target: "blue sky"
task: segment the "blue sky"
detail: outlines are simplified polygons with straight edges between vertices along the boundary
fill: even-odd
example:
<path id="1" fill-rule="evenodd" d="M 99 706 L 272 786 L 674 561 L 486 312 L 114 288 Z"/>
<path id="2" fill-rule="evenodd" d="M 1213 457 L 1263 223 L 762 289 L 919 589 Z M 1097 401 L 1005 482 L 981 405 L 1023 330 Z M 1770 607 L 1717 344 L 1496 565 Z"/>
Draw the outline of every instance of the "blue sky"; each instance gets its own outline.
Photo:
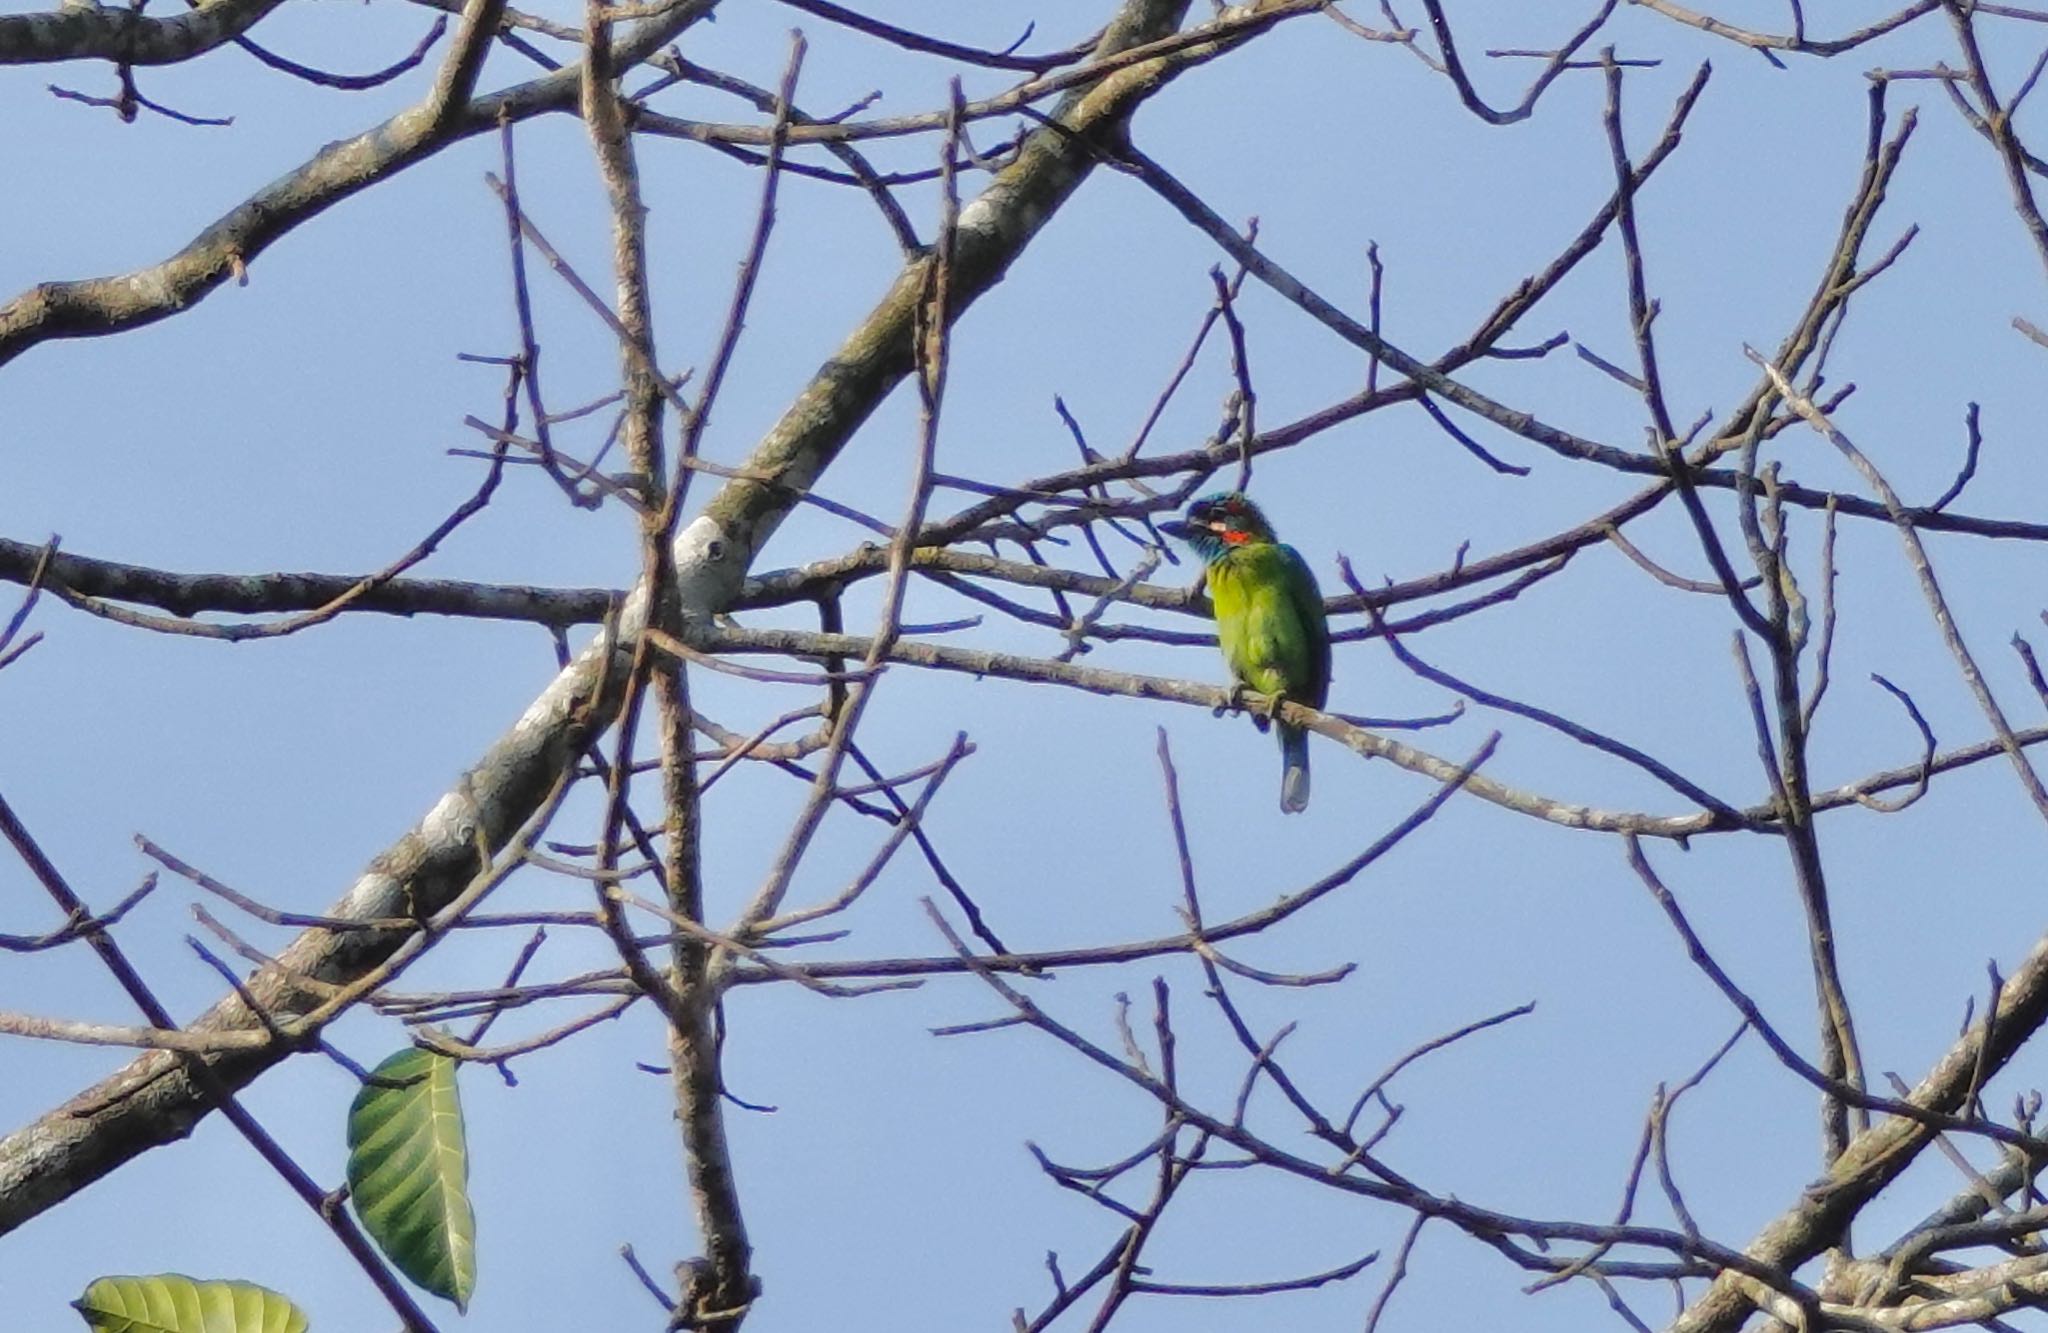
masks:
<path id="1" fill-rule="evenodd" d="M 0 371 L 0 535 L 179 571 L 373 570 L 410 546 L 478 482 L 463 415 L 495 416 L 501 375 L 455 356 L 515 349 L 494 140 L 463 143 L 301 226 L 191 311 L 122 336 L 38 346 Z M 1405 1073 L 1387 1161 L 1434 1192 L 1537 1217 L 1609 1218 L 1653 1087 L 1685 1078 L 1736 1026 L 1624 864 L 1619 844 L 1463 799 L 1356 883 L 1241 954 L 1282 971 L 1359 965 L 1339 986 L 1233 992 L 1263 1035 L 1290 1021 L 1289 1070 L 1336 1107 L 1401 1052 L 1452 1027 L 1533 999 L 1536 1012 Z M 278 907 L 317 912 L 433 803 L 554 674 L 548 637 L 535 627 L 349 616 L 297 638 L 237 645 L 145 635 L 43 603 L 40 646 L 0 676 L 0 788 L 82 893 L 104 907 L 143 875 L 135 832 Z M 850 1001 L 761 986 L 731 998 L 728 1080 L 774 1114 L 731 1113 L 735 1160 L 765 1292 L 748 1329 L 998 1326 L 1048 1297 L 1044 1251 L 1083 1271 L 1121 1223 L 1045 1180 L 1022 1145 L 1079 1165 L 1120 1158 L 1157 1131 L 1157 1108 L 1032 1031 L 937 1039 L 928 1030 L 1002 1012 L 974 981 Z M 1452 344 L 1585 224 L 1611 187 L 1598 72 L 1569 72 L 1523 124 L 1487 127 L 1414 57 L 1306 17 L 1182 78 L 1139 114 L 1136 140 L 1231 219 L 1257 214 L 1264 249 L 1354 314 L 1363 311 L 1368 240 L 1386 262 L 1385 332 L 1425 359 Z M 1338 866 L 1428 795 L 1424 780 L 1318 743 L 1312 810 L 1282 818 L 1271 739 L 1200 710 L 895 668 L 883 679 L 861 738 L 887 770 L 932 761 L 964 729 L 977 746 L 932 808 L 931 836 L 1015 948 L 1111 943 L 1177 930 L 1178 881 L 1153 746 L 1171 738 L 1209 916 L 1246 912 Z M 1715 70 L 1680 150 L 1638 201 L 1666 377 L 1680 420 L 1736 403 L 1811 291 L 1861 166 L 1867 69 L 1957 59 L 1938 21 L 1790 70 L 1627 5 L 1602 40 L 1663 64 L 1628 73 L 1626 130 L 1641 154 L 1701 59 Z M 1964 403 L 1982 403 L 1986 450 L 1960 511 L 2021 519 L 2041 514 L 2042 353 L 2008 323 L 2043 316 L 2042 274 L 1990 152 L 1927 81 L 1892 87 L 1922 118 L 1872 248 L 1921 227 L 1899 266 L 1855 299 L 1830 376 L 1859 386 L 1837 419 L 1911 500 L 1938 495 L 1961 461 Z M 142 76 L 147 95 L 232 128 L 135 123 L 49 96 L 46 83 L 110 92 L 106 67 L 17 68 L 1 85 L 0 295 L 156 262 L 260 185 L 421 96 L 429 69 L 359 96 L 302 86 L 229 49 Z M 481 1242 L 475 1328 L 656 1327 L 657 1311 L 615 1256 L 628 1241 L 659 1274 L 694 1250 L 667 1082 L 633 1068 L 664 1057 L 657 1020 L 639 1011 L 519 1065 L 519 1087 L 465 1071 Z M 1055 393 L 1106 453 L 1129 441 L 1211 300 L 1212 246 L 1136 183 L 1100 172 L 959 328 L 937 458 L 942 471 L 1010 484 L 1073 464 Z M 1945 777 L 1907 814 L 1835 813 L 1822 822 L 1845 978 L 1871 1067 L 1915 1078 L 1950 1042 L 1991 958 L 2010 971 L 2041 928 L 2030 894 L 2043 830 L 2006 768 L 1989 763 Z M 1415 638 L 1425 659 L 1635 742 L 1739 803 L 1764 797 L 1720 600 L 1666 590 L 1600 547 L 1516 603 Z M 385 1327 L 390 1315 L 324 1230 L 228 1129 L 213 1120 L 0 1240 L 0 1303 L 11 1329 L 69 1328 L 66 1305 L 96 1274 L 172 1270 L 261 1281 L 292 1295 L 324 1330 Z M 1333 592 L 1339 552 L 1367 579 L 1413 577 L 1573 525 L 1639 486 L 1463 419 L 1528 478 L 1494 475 L 1408 406 L 1353 421 L 1259 464 L 1252 489 Z M 892 239 L 859 193 L 790 179 L 752 316 L 704 450 L 736 464 L 897 271 Z M 1907 687 L 1947 747 L 1985 735 L 1888 529 L 1843 520 L 1840 642 L 1812 761 L 1823 786 L 1916 757 L 1918 737 L 1868 673 Z M 1705 1231 L 1739 1245 L 1820 1170 L 1814 1098 L 1750 1038 L 1674 1118 L 1674 1166 Z M 1161 1280 L 1256 1282 L 1397 1247 L 1408 1216 L 1252 1172 L 1214 1172 L 1194 1183 L 1147 1253 Z M 1712 948 L 1795 1044 L 1813 1047 L 1812 986 L 1788 862 L 1776 840 L 1728 833 L 1650 854 Z M 643 143 L 660 349 L 672 366 L 708 360 L 758 197 L 753 173 L 693 144 Z M 572 509 L 539 476 L 520 471 L 424 572 L 505 583 L 623 585 L 639 564 L 630 514 Z M 798 98 L 822 112 L 881 89 L 884 116 L 939 106 L 950 69 L 772 5 L 728 6 L 683 43 L 692 60 L 772 84 L 794 24 L 812 41 Z M 1588 1286 L 1522 1296 L 1524 1276 L 1469 1239 L 1430 1227 L 1385 1327 L 1562 1329 L 1612 1317 Z M 1928 543 L 1958 617 L 2017 726 L 2040 712 L 2005 639 L 2038 628 L 2045 554 L 2022 544 L 1934 534 Z M 1064 1021 L 1113 1044 L 1114 995 L 1173 986 L 1189 1086 L 1226 1106 L 1245 1064 L 1188 958 L 1041 981 L 1032 993 Z M 1253 283 L 1243 303 L 1262 424 L 1288 422 L 1357 388 L 1359 355 Z M 553 116 L 519 128 L 520 180 L 531 215 L 587 277 L 605 274 L 608 220 L 581 126 Z M 1642 403 L 1568 351 L 1471 369 L 1483 391 L 1610 444 L 1642 448 Z M 705 855 L 714 918 L 746 902 L 804 794 L 787 776 L 744 769 L 714 793 Z M 393 59 L 429 17 L 385 2 L 286 6 L 255 32 L 272 49 L 351 71 Z M 1258 1303 L 1135 1301 L 1118 1329 L 1358 1328 L 1387 1259 L 1358 1280 Z M 322 1183 L 340 1182 L 348 1075 L 304 1057 L 259 1082 L 247 1102 Z M 1518 722 L 1488 771 L 1566 800 L 1669 811 L 1678 799 L 1631 771 Z M 1515 343 L 1560 332 L 1631 365 L 1620 251 L 1607 244 L 1521 324 Z M 893 520 L 902 510 L 915 440 L 915 397 L 899 390 L 832 467 L 825 493 Z M 0 958 L 0 1008 L 130 1023 L 122 995 L 82 950 Z M 617 380 L 609 335 L 557 280 L 535 272 L 551 407 L 594 399 Z M 187 949 L 189 888 L 167 882 L 118 935 L 180 1018 L 212 1002 L 220 983 Z M 917 902 L 938 887 L 905 853 L 817 956 L 878 957 L 940 948 Z M 1508 102 L 1532 65 L 1478 52 L 1557 43 L 1580 6 L 1450 6 L 1483 91 Z M 10 1040 L 0 1052 L 0 1126 L 22 1125 L 122 1061 L 121 1054 Z M 1384 716 L 1437 713 L 1451 702 L 1369 642 L 1340 648 L 1332 708 Z M 964 42 L 1007 45 L 1023 8 L 904 2 L 865 9 Z M 796 881 L 796 902 L 827 898 L 874 849 L 881 826 L 836 815 Z M 1155 450 L 1188 448 L 1213 429 L 1231 370 L 1213 344 L 1157 431 Z M 1952 1167 L 1929 1157 L 1867 1213 L 1859 1242 L 1886 1240 L 1956 1188 Z M 519 939 L 460 938 L 407 976 L 419 990 L 495 982 Z M 743 733 L 808 696 L 695 672 L 698 704 Z M 802 512 L 779 532 L 757 572 L 834 554 L 865 538 L 844 521 Z M 1098 644 L 1090 664 L 1220 682 L 1210 651 Z M 1796 429 L 1772 446 L 1789 477 L 1858 489 L 1825 441 Z M 1706 576 L 1691 530 L 1673 507 L 1629 530 L 1660 561 Z M 1987 53 L 2005 89 L 2024 76 L 2048 29 L 1986 22 Z M 0 866 L 0 930 L 42 931 L 55 919 L 19 866 Z M 1038 4 L 1032 49 L 1067 44 L 1103 21 L 1098 0 Z M 608 965 L 598 936 L 562 929 L 539 957 L 544 976 Z M 992 620 L 955 641 L 1050 657 L 1058 636 Z M 587 885 L 525 875 L 497 905 L 587 906 Z M 396 1023 L 358 1014 L 335 1037 L 367 1064 L 404 1041 Z M 1503 721 L 1477 711 L 1415 742 L 1461 758 Z M 1281 1146 L 1310 1146 L 1268 1089 L 1253 1114 Z M 920 581 L 907 617 L 940 620 L 975 608 Z M 733 103 L 679 90 L 663 109 L 743 120 Z M 935 143 L 877 144 L 883 167 L 929 164 Z M 1994 1108 L 2037 1081 L 2026 1055 L 1992 1086 Z M 596 804 L 573 799 L 557 836 L 589 838 Z M 1820 524 L 1799 514 L 1793 556 L 1811 572 Z M 1783 23 L 1776 5 L 1717 6 L 1729 22 Z M 1884 8 L 1841 4 L 1814 25 L 1853 27 Z M 849 598 L 849 629 L 873 625 L 874 583 Z M 936 196 L 912 188 L 904 202 L 929 234 Z M 531 77 L 500 52 L 483 87 Z"/>

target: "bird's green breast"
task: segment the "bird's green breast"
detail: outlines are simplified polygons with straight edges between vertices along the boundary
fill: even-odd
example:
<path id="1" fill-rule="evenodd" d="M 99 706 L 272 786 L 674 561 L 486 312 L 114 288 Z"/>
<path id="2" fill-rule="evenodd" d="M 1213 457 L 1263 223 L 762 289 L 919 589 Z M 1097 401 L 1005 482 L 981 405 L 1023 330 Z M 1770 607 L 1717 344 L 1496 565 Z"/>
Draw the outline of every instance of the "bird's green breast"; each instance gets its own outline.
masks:
<path id="1" fill-rule="evenodd" d="M 1232 674 L 1249 689 L 1268 694 L 1284 693 L 1320 707 L 1327 682 L 1319 679 L 1317 639 L 1302 617 L 1301 603 L 1291 583 L 1299 576 L 1285 547 L 1270 543 L 1251 543 L 1225 552 L 1207 567 L 1207 585 L 1217 619 L 1220 645 Z"/>

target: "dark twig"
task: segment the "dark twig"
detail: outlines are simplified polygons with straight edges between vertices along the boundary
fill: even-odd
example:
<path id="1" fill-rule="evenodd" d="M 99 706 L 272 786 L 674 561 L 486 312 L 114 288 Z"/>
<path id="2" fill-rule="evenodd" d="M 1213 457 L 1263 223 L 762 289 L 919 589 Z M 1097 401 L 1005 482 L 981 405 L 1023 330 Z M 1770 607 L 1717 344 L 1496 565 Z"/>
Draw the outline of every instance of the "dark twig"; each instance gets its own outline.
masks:
<path id="1" fill-rule="evenodd" d="M 237 36 L 234 43 L 263 64 L 309 83 L 344 91 L 360 91 L 380 86 L 393 80 L 421 64 L 428 53 L 446 31 L 446 16 L 438 16 L 428 31 L 408 54 L 387 67 L 366 75 L 340 75 L 294 62 L 267 50 L 245 36 Z"/>
<path id="2" fill-rule="evenodd" d="M 1232 369 L 1237 383 L 1236 411 L 1237 433 L 1240 451 L 1240 465 L 1234 489 L 1240 492 L 1249 491 L 1252 473 L 1251 443 L 1257 436 L 1255 421 L 1256 394 L 1252 384 L 1244 327 L 1235 310 L 1233 288 L 1220 266 L 1211 267 L 1210 275 L 1216 294 L 1216 304 L 1229 336 Z"/>
<path id="3" fill-rule="evenodd" d="M 28 636 L 17 646 L 15 640 L 25 625 L 41 595 L 44 579 L 59 545 L 59 538 L 53 535 L 41 549 L 28 576 L 26 593 L 0 632 L 0 670 L 17 660 L 41 640 L 41 633 Z"/>
<path id="4" fill-rule="evenodd" d="M 1465 106 L 1487 123 L 1496 126 L 1514 123 L 1528 117 L 1541 95 L 1569 65 L 1572 57 L 1606 22 L 1618 4 L 1618 0 L 1603 0 L 1591 19 L 1554 52 L 1549 53 L 1549 62 L 1527 89 L 1520 103 L 1503 111 L 1493 109 L 1481 99 L 1471 84 L 1460 59 L 1440 0 L 1423 0 L 1447 75 L 1451 78 Z"/>
<path id="5" fill-rule="evenodd" d="M 1409 1260 L 1417 1240 L 1428 1219 L 1427 1215 L 1418 1213 L 1405 1235 L 1387 1279 L 1370 1308 L 1363 1333 L 1377 1333 L 1378 1325 L 1397 1288 L 1407 1274 Z"/>
<path id="6" fill-rule="evenodd" d="M 1934 512 L 1940 512 L 1959 497 L 1976 472 L 1982 440 L 1979 424 L 1979 404 L 1971 402 L 1967 405 L 1966 416 L 1967 439 L 1965 459 L 1956 477 L 1948 488 L 1928 508 Z"/>

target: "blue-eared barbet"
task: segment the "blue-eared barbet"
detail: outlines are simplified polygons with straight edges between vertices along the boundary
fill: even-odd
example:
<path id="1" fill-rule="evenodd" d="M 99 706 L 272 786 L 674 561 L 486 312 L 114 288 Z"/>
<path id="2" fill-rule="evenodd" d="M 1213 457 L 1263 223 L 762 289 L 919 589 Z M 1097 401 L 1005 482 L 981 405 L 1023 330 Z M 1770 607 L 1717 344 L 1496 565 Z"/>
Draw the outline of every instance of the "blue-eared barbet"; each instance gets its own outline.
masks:
<path id="1" fill-rule="evenodd" d="M 1325 703 L 1331 676 L 1331 645 L 1322 597 L 1309 565 L 1294 548 L 1281 542 L 1259 508 L 1240 492 L 1222 492 L 1192 502 L 1184 520 L 1162 523 L 1159 530 L 1188 543 L 1206 564 L 1206 588 L 1213 605 L 1222 652 L 1238 687 L 1321 710 Z M 1283 721 L 1276 726 L 1283 760 L 1281 808 L 1290 814 L 1307 808 L 1310 790 L 1306 732 Z M 1263 731 L 1269 720 L 1254 713 L 1254 720 Z"/>

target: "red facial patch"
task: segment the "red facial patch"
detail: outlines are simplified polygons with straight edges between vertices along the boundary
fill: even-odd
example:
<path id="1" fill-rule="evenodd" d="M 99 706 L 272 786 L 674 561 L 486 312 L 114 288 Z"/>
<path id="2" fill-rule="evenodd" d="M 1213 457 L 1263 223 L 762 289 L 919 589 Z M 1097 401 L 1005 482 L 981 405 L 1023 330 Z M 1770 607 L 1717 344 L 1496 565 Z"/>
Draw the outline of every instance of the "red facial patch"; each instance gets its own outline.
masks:
<path id="1" fill-rule="evenodd" d="M 1233 546 L 1248 543 L 1251 539 L 1251 535 L 1243 530 L 1227 529 L 1219 529 L 1219 534 L 1225 543 Z"/>

